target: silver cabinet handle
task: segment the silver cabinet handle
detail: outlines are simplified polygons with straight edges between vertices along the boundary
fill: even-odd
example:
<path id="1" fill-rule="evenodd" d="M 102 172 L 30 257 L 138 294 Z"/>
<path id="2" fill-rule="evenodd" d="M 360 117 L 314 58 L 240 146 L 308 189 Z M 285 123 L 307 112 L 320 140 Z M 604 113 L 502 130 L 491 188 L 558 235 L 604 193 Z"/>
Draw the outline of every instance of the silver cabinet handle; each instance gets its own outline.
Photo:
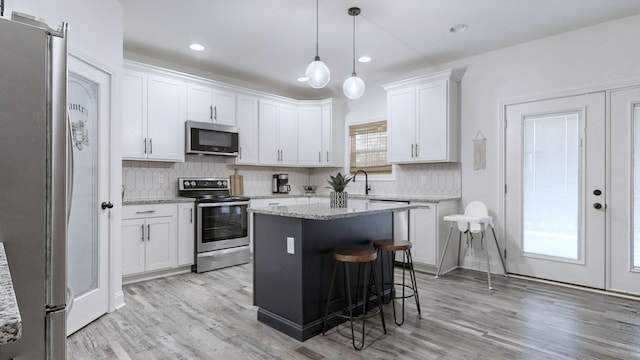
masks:
<path id="1" fill-rule="evenodd" d="M 318 159 L 319 163 L 322 163 L 321 156 L 321 151 L 319 151 Z"/>
<path id="2" fill-rule="evenodd" d="M 147 241 L 151 242 L 150 241 L 150 226 L 151 225 L 147 224 Z"/>
<path id="3" fill-rule="evenodd" d="M 214 111 L 214 119 L 217 120 L 217 106 L 215 106 L 213 107 Z"/>
<path id="4" fill-rule="evenodd" d="M 193 209 L 190 209 L 190 223 L 193 223 Z"/>
<path id="5" fill-rule="evenodd" d="M 413 159 L 414 155 L 414 144 L 411 144 L 411 156 Z"/>
<path id="6" fill-rule="evenodd" d="M 278 202 L 274 202 L 272 203 L 268 203 L 269 206 L 275 206 L 281 204 Z"/>
<path id="7" fill-rule="evenodd" d="M 144 138 L 144 154 L 147 154 L 147 138 Z"/>
<path id="8" fill-rule="evenodd" d="M 417 142 L 415 145 L 415 157 L 418 157 L 419 155 L 419 150 L 418 150 L 419 148 Z"/>
<path id="9" fill-rule="evenodd" d="M 150 138 L 149 140 L 149 144 L 150 152 L 148 153 L 152 154 L 153 152 L 152 138 Z"/>
<path id="10" fill-rule="evenodd" d="M 241 160 L 242 158 L 242 148 L 243 147 L 239 146 L 239 152 L 238 156 Z"/>
<path id="11" fill-rule="evenodd" d="M 210 105 L 210 119 L 213 120 L 213 107 L 214 106 Z"/>
<path id="12" fill-rule="evenodd" d="M 137 211 L 136 214 L 146 214 L 155 213 L 155 210 L 150 210 L 146 211 Z"/>
<path id="13" fill-rule="evenodd" d="M 330 162 L 329 157 L 329 151 L 326 152 L 327 158 L 327 163 L 329 163 Z"/>
<path id="14" fill-rule="evenodd" d="M 141 225 L 141 241 L 143 242 L 145 241 L 144 237 L 145 237 L 144 225 Z"/>

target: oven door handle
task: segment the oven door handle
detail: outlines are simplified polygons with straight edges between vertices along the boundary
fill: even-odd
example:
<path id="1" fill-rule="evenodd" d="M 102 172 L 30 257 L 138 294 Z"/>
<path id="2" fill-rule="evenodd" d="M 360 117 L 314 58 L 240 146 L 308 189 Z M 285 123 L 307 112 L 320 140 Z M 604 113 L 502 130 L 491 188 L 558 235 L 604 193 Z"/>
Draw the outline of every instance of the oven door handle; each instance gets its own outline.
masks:
<path id="1" fill-rule="evenodd" d="M 242 201 L 240 202 L 227 202 L 207 203 L 200 203 L 198 204 L 198 208 L 216 207 L 229 206 L 248 206 L 250 202 Z"/>

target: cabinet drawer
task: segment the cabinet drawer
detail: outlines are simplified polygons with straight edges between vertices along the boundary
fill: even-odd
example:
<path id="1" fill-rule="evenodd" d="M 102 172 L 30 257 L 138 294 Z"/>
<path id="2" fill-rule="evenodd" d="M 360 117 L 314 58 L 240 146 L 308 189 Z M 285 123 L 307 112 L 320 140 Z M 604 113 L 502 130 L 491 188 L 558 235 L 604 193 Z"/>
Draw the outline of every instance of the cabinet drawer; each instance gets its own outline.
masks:
<path id="1" fill-rule="evenodd" d="M 148 218 L 170 216 L 177 216 L 177 208 L 175 204 L 155 204 L 151 205 L 131 205 L 123 206 L 122 219 L 131 219 Z"/>

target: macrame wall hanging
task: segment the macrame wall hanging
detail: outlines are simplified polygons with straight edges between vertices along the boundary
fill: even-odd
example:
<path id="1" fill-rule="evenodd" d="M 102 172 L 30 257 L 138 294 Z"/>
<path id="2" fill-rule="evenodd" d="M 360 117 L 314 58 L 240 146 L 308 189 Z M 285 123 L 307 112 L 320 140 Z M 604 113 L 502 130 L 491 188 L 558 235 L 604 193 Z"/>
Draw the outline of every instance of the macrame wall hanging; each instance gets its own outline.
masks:
<path id="1" fill-rule="evenodd" d="M 473 160 L 474 170 L 481 170 L 486 168 L 486 139 L 479 130 L 473 140 Z"/>

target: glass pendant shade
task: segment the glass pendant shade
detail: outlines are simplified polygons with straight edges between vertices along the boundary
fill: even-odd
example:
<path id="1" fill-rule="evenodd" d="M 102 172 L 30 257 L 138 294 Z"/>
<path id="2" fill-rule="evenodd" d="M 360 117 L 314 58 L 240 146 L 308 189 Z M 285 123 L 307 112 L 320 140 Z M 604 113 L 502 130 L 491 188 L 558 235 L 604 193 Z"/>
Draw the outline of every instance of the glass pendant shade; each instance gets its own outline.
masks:
<path id="1" fill-rule="evenodd" d="M 352 76 L 346 79 L 343 84 L 343 91 L 346 97 L 350 99 L 359 99 L 365 93 L 366 87 L 364 81 L 360 78 L 354 73 Z"/>
<path id="2" fill-rule="evenodd" d="M 309 64 L 306 70 L 305 76 L 308 78 L 307 82 L 309 86 L 316 89 L 325 87 L 329 83 L 330 79 L 330 71 L 324 62 L 321 61 L 319 57 L 316 57 L 314 61 Z"/>

